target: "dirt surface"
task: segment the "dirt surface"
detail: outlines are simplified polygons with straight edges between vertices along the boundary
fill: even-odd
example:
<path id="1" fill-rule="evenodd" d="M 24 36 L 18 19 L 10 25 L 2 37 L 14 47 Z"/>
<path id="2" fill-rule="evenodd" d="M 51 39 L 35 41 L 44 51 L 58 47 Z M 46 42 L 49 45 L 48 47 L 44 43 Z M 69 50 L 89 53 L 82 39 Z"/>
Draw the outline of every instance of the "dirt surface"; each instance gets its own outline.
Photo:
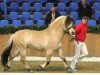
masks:
<path id="1" fill-rule="evenodd" d="M 38 62 L 34 61 L 28 61 L 29 66 L 30 66 L 32 71 L 34 72 L 32 73 L 67 73 L 67 72 L 64 67 L 63 63 L 60 61 L 58 62 L 54 61 L 53 63 L 53 61 L 49 64 L 51 65 L 49 65 L 44 69 L 46 70 L 40 71 L 36 71 L 37 67 L 41 64 L 43 64 L 43 62 L 39 62 L 38 60 Z M 77 66 L 77 70 L 76 73 L 100 73 L 100 62 L 79 62 Z M 26 71 L 25 68 L 21 62 L 19 61 L 14 61 L 11 66 L 11 67 L 6 73 L 27 73 L 27 69 Z M 6 72 L 3 72 L 3 68 L 0 63 L 0 73 L 4 73 Z M 70 63 L 71 62 L 68 62 L 68 66 Z"/>

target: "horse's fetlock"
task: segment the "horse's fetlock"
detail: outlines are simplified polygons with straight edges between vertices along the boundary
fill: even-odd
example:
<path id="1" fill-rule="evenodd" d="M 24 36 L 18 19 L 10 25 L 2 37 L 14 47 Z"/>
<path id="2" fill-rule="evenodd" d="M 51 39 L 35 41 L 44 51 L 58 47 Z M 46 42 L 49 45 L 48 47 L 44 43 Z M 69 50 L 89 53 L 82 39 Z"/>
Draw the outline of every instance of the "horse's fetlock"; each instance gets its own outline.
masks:
<path id="1" fill-rule="evenodd" d="M 10 69 L 11 68 L 7 65 L 5 66 L 4 67 L 4 71 L 6 71 Z"/>
<path id="2" fill-rule="evenodd" d="M 38 66 L 37 71 L 45 70 L 44 69 L 44 67 L 40 66 Z"/>
<path id="3" fill-rule="evenodd" d="M 30 68 L 26 70 L 29 72 L 33 72 Z"/>

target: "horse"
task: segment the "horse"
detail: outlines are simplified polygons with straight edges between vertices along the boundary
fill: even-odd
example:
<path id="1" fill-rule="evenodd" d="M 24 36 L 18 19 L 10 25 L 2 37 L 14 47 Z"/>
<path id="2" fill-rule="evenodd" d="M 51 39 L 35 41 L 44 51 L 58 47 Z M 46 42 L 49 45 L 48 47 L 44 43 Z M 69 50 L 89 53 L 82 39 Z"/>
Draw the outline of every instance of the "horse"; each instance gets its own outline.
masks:
<path id="1" fill-rule="evenodd" d="M 25 56 L 26 58 L 26 49 L 28 48 L 32 48 L 30 49 L 34 48 L 41 49 L 39 50 L 45 49 L 46 53 L 46 59 L 45 63 L 38 66 L 37 71 L 45 70 L 43 69 L 50 63 L 51 55 L 52 57 L 52 52 L 55 51 L 58 53 L 64 64 L 66 70 L 67 66 L 67 64 L 64 54 L 63 56 L 62 44 L 63 46 L 62 41 L 64 34 L 68 33 L 71 36 L 69 37 L 75 39 L 75 31 L 73 25 L 73 19 L 69 16 L 61 16 L 57 18 L 49 25 L 49 27 L 45 29 L 40 31 L 35 30 L 23 29 L 25 30 L 20 30 L 11 35 L 9 40 L 7 46 L 2 53 L 1 57 L 1 61 L 4 71 L 6 71 L 10 68 L 12 60 L 17 56 L 20 55 L 20 60 L 23 64 L 28 72 L 31 72 L 31 70 L 28 64 L 27 63 Z"/>

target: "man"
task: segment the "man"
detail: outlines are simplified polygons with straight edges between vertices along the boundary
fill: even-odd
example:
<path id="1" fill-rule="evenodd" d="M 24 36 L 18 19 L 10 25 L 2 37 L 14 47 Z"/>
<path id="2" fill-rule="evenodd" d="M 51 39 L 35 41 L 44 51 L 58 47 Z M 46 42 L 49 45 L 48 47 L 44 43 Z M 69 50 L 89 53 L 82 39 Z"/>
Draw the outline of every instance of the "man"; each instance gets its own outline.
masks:
<path id="1" fill-rule="evenodd" d="M 1 8 L 0 11 L 0 20 L 4 19 L 3 18 Z"/>
<path id="2" fill-rule="evenodd" d="M 56 11 L 55 7 L 52 7 L 50 11 L 47 15 L 45 19 L 45 24 L 48 25 L 54 21 L 55 19 L 61 15 L 60 13 Z"/>
<path id="3" fill-rule="evenodd" d="M 92 17 L 92 9 L 90 5 L 86 3 L 86 0 L 81 0 L 81 1 L 78 5 L 78 14 L 80 19 L 81 17 L 81 20 L 83 16 L 86 16 L 90 18 Z"/>
<path id="4" fill-rule="evenodd" d="M 68 66 L 67 68 L 68 72 L 72 72 L 77 71 L 75 69 L 76 65 L 79 60 L 80 59 L 81 59 L 88 55 L 87 47 L 86 47 L 85 43 L 87 28 L 88 28 L 87 24 L 88 18 L 85 16 L 82 17 L 82 22 L 79 23 L 75 28 L 75 30 L 76 34 L 74 43 L 75 49 L 75 53 L 72 61 L 69 68 Z M 82 53 L 80 56 L 81 51 Z"/>

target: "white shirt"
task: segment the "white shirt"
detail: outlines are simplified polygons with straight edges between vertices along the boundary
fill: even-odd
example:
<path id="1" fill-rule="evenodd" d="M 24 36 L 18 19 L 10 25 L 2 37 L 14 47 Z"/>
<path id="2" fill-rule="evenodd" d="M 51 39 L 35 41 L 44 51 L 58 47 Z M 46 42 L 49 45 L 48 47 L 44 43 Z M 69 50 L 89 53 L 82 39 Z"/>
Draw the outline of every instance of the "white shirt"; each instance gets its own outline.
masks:
<path id="1" fill-rule="evenodd" d="M 55 13 L 52 13 L 52 17 L 51 24 L 55 19 Z"/>

